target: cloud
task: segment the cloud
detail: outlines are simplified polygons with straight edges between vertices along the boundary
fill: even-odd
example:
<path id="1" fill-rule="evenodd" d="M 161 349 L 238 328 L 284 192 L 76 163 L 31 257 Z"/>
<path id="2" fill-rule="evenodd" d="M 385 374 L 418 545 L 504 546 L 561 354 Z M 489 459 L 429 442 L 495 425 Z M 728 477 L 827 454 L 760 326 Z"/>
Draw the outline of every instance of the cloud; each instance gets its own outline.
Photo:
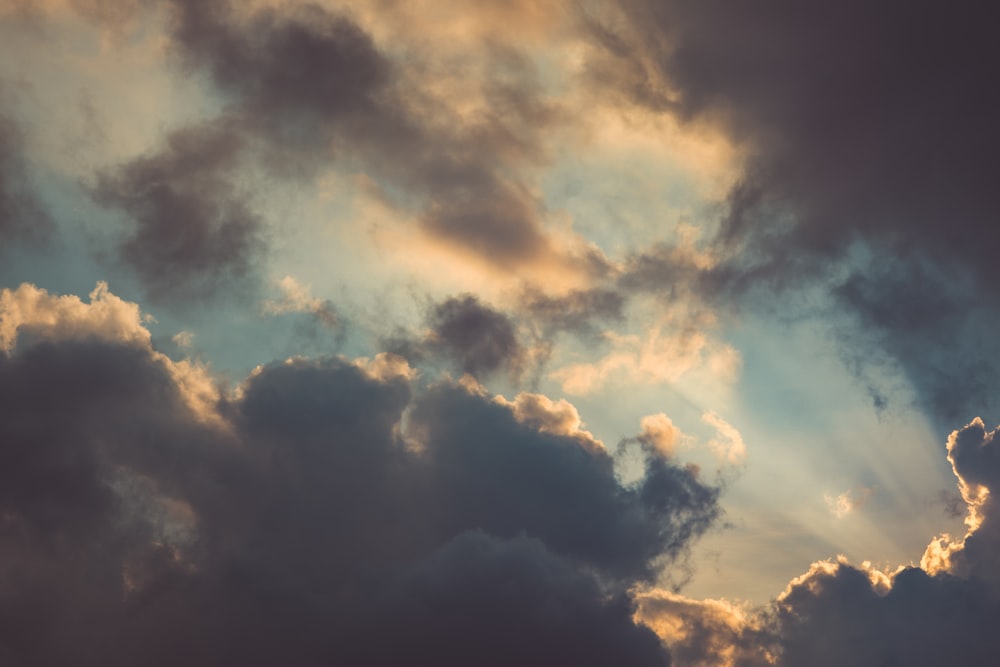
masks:
<path id="1" fill-rule="evenodd" d="M 301 283 L 291 276 L 285 276 L 276 282 L 282 297 L 272 300 L 265 300 L 262 305 L 265 313 L 273 315 L 278 315 L 292 313 L 303 313 L 311 315 L 320 323 L 329 328 L 338 326 L 338 319 L 335 308 L 332 302 L 328 300 L 323 300 L 313 296 L 308 286 Z"/>
<path id="2" fill-rule="evenodd" d="M 461 373 L 481 380 L 502 372 L 515 381 L 545 357 L 545 347 L 532 346 L 522 340 L 522 332 L 518 322 L 511 316 L 492 307 L 470 293 L 451 297 L 432 305 L 426 316 L 428 329 L 419 335 L 401 333 L 387 341 L 389 347 L 402 355 L 417 361 L 427 359 L 445 360 Z"/>
<path id="3" fill-rule="evenodd" d="M 741 358 L 733 348 L 710 339 L 708 333 L 698 325 L 712 324 L 697 316 L 691 322 L 687 313 L 664 316 L 642 336 L 629 334 L 621 335 L 607 330 L 603 335 L 612 348 L 606 355 L 592 362 L 581 362 L 568 364 L 551 372 L 550 376 L 561 384 L 563 391 L 572 395 L 587 395 L 618 383 L 648 385 L 676 382 L 684 376 L 705 367 L 715 379 L 729 383 L 738 375 Z"/>
<path id="4" fill-rule="evenodd" d="M 413 370 L 400 357 L 297 359 L 261 366 L 234 391 L 199 391 L 211 376 L 186 361 L 174 362 L 152 348 L 139 309 L 98 287 L 89 304 L 24 286 L 4 293 L 0 313 L 15 335 L 0 363 L 0 614 L 18 619 L 0 633 L 0 655 L 14 663 L 60 664 L 83 655 L 102 664 L 202 664 L 224 662 L 321 664 L 341 660 L 395 665 L 401 660 L 543 663 L 669 665 L 669 655 L 649 631 L 634 623 L 628 589 L 675 562 L 718 515 L 718 490 L 701 482 L 695 469 L 659 460 L 635 485 L 621 486 L 607 451 L 584 430 L 573 405 L 526 393 L 509 402 L 452 381 L 415 387 Z"/>
<path id="5" fill-rule="evenodd" d="M 720 461 L 732 464 L 739 464 L 745 461 L 747 454 L 746 446 L 740 431 L 734 427 L 714 412 L 705 412 L 702 416 L 702 420 L 715 428 L 719 436 L 708 441 L 708 447 L 713 451 Z"/>
<path id="6" fill-rule="evenodd" d="M 197 2 L 175 0 L 172 4 L 171 39 L 181 63 L 205 72 L 228 101 L 241 126 L 267 142 L 263 149 L 267 165 L 285 175 L 308 175 L 320 167 L 358 165 L 381 182 L 389 199 L 430 239 L 496 270 L 508 271 L 520 267 L 554 267 L 565 271 L 578 269 L 579 252 L 566 248 L 544 228 L 545 208 L 530 178 L 530 170 L 544 162 L 548 137 L 565 117 L 555 100 L 548 98 L 533 60 L 510 46 L 475 50 L 473 61 L 485 63 L 474 84 L 460 75 L 460 88 L 450 97 L 445 90 L 463 70 L 456 71 L 454 62 L 436 62 L 433 49 L 413 48 L 398 54 L 391 44 L 378 44 L 358 18 L 314 5 L 295 5 L 244 11 L 225 1 Z"/>
<path id="7" fill-rule="evenodd" d="M 510 319 L 501 313 L 483 305 L 472 294 L 459 297 L 452 297 L 435 306 L 430 317 L 431 331 L 430 344 L 454 357 L 463 371 L 475 375 L 485 372 L 491 372 L 505 367 L 514 370 L 522 363 L 525 353 L 518 339 L 514 324 Z"/>
<path id="8" fill-rule="evenodd" d="M 834 496 L 830 494 L 824 494 L 824 501 L 830 511 L 836 518 L 840 519 L 845 517 L 863 507 L 875 492 L 875 488 L 861 488 L 854 490 L 849 490 Z"/>
<path id="9" fill-rule="evenodd" d="M 625 577 L 646 576 L 655 558 L 680 556 L 691 537 L 704 531 L 717 515 L 716 491 L 699 483 L 697 470 L 666 463 L 649 472 L 637 487 L 621 487 L 615 477 L 612 457 L 583 434 L 555 435 L 550 413 L 538 419 L 539 401 L 521 399 L 512 406 L 494 403 L 464 389 L 443 385 L 433 388 L 415 403 L 408 422 L 424 446 L 425 455 L 438 471 L 432 485 L 451 521 L 479 526 L 511 537 L 523 531 L 529 536 L 538 536 L 553 550 L 598 564 L 607 571 Z M 478 489 L 476 499 L 464 497 L 465 490 Z M 537 415 L 527 414 L 529 404 Z M 534 431 L 544 423 L 546 430 Z"/>
<path id="10" fill-rule="evenodd" d="M 589 432 L 583 429 L 583 422 L 575 406 L 565 399 L 553 400 L 542 394 L 521 392 L 511 402 L 498 397 L 499 402 L 512 408 L 515 419 L 531 426 L 541 432 L 573 438 L 586 448 L 604 449 L 604 445 Z"/>
<path id="11" fill-rule="evenodd" d="M 765 646 L 766 639 L 752 609 L 743 608 L 724 600 L 693 600 L 660 588 L 639 593 L 636 597 L 637 606 L 636 618 L 654 630 L 670 649 L 676 664 L 694 667 L 761 667 L 774 664 L 774 657 Z"/>
<path id="12" fill-rule="evenodd" d="M 839 2 L 805 14 L 789 3 L 767 2 L 734 9 L 725 2 L 632 1 L 590 12 L 588 71 L 594 87 L 626 109 L 639 108 L 674 117 L 692 129 L 706 125 L 724 130 L 742 155 L 743 169 L 730 191 L 710 250 L 717 261 L 693 279 L 708 295 L 736 296 L 735 303 L 747 305 L 747 295 L 757 293 L 773 304 L 773 288 L 784 294 L 817 285 L 839 304 L 829 316 L 842 330 L 844 311 L 860 319 L 865 347 L 850 349 L 858 335 L 843 344 L 868 365 L 884 353 L 896 361 L 916 389 L 922 405 L 943 425 L 967 420 L 979 411 L 996 409 L 990 393 L 982 390 L 996 370 L 997 346 L 978 337 L 977 331 L 996 326 L 997 268 L 992 250 L 1000 240 L 993 177 L 1000 138 L 994 119 L 1000 111 L 1000 94 L 983 84 L 1000 52 L 984 14 L 970 6 L 947 10 L 933 3 L 887 2 L 875 7 L 860 1 Z M 662 283 L 679 274 L 678 261 L 662 255 L 630 279 Z"/>
<path id="13" fill-rule="evenodd" d="M 184 403 L 199 421 L 219 427 L 225 424 L 214 408 L 220 397 L 219 384 L 210 376 L 205 366 L 187 359 L 175 361 L 153 348 L 151 335 L 146 326 L 151 318 L 141 312 L 138 305 L 124 300 L 110 292 L 107 283 L 100 281 L 90 295 L 90 303 L 85 303 L 75 295 L 51 295 L 47 291 L 26 283 L 14 290 L 4 289 L 0 292 L 0 350 L 11 356 L 20 341 L 22 346 L 40 343 L 62 343 L 68 341 L 114 344 L 147 352 L 153 363 L 162 368 L 176 386 Z"/>
<path id="14" fill-rule="evenodd" d="M 659 413 L 643 417 L 640 423 L 641 430 L 636 439 L 645 447 L 664 457 L 672 457 L 678 444 L 688 439 L 677 426 L 673 424 L 672 420 L 663 413 Z"/>
<path id="15" fill-rule="evenodd" d="M 965 523 L 968 529 L 966 535 L 959 540 L 947 535 L 938 536 L 928 547 L 921 562 L 922 567 L 932 573 L 943 571 L 984 580 L 995 586 L 1000 585 L 1000 580 L 997 576 L 993 555 L 1000 544 L 1000 520 L 991 491 L 1000 485 L 1000 458 L 997 451 L 1000 442 L 995 443 L 999 430 L 987 431 L 981 418 L 976 418 L 963 428 L 952 433 L 947 442 L 948 458 L 959 482 L 958 487 L 967 508 Z"/>
<path id="16" fill-rule="evenodd" d="M 107 283 L 100 281 L 90 295 L 90 303 L 85 303 L 75 295 L 52 296 L 45 290 L 26 283 L 15 289 L 3 289 L 0 293 L 0 350 L 10 353 L 20 337 L 26 336 L 55 342 L 78 339 L 92 339 L 101 341 L 149 346 L 151 338 L 138 305 L 123 300 L 110 292 Z"/>
<path id="17" fill-rule="evenodd" d="M 562 295 L 550 295 L 537 290 L 529 290 L 522 296 L 521 307 L 534 320 L 538 322 L 545 336 L 549 337 L 561 332 L 568 332 L 584 337 L 595 336 L 599 332 L 597 322 L 621 323 L 624 319 L 624 308 L 627 300 L 623 294 L 613 289 L 599 287 L 586 290 L 572 290 Z"/>
<path id="18" fill-rule="evenodd" d="M 546 551 L 540 542 L 523 538 L 500 541 L 475 532 L 461 535 L 407 573 L 389 595 L 389 609 L 378 609 L 380 623 L 387 618 L 406 654 L 434 664 L 482 664 L 491 665 L 567 663 L 598 666 L 613 663 L 666 666 L 671 663 L 653 634 L 631 622 L 629 600 L 620 594 L 608 598 L 594 579 Z M 371 633 L 357 658 L 379 664 L 395 664 L 404 657 L 399 648 L 379 641 L 379 634 Z"/>
<path id="19" fill-rule="evenodd" d="M 193 345 L 194 337 L 194 333 L 187 331 L 181 331 L 171 337 L 171 341 L 180 348 L 187 349 Z"/>
<path id="20" fill-rule="evenodd" d="M 7 92 L 0 80 L 0 247 L 8 248 L 16 241 L 20 242 L 29 241 L 36 243 L 45 239 L 52 230 L 52 219 L 41 202 L 30 180 L 22 131 L 15 119 L 5 111 Z"/>
<path id="21" fill-rule="evenodd" d="M 659 81 L 671 90 L 660 106 L 682 118 L 719 122 L 744 145 L 751 158 L 740 190 L 761 200 L 793 206 L 792 227 L 783 231 L 761 218 L 762 230 L 745 227 L 751 219 L 731 216 L 723 233 L 763 241 L 773 234 L 782 244 L 771 250 L 753 247 L 773 262 L 787 249 L 827 256 L 842 252 L 853 234 L 923 251 L 935 249 L 950 261 L 961 257 L 976 270 L 992 276 L 992 260 L 949 232 L 957 225 L 989 235 L 982 225 L 993 209 L 988 178 L 996 135 L 993 119 L 1000 97 L 980 84 L 997 46 L 987 30 L 964 13 L 944 11 L 932 4 L 890 3 L 874 8 L 862 2 L 843 3 L 806 15 L 778 2 L 733 11 L 723 3 L 654 3 L 638 0 L 623 5 L 632 46 L 615 49 L 609 39 L 604 41 L 608 57 L 621 66 L 621 72 L 635 74 L 643 63 L 651 68 L 650 86 Z M 649 89 L 633 89 L 635 101 L 643 104 L 652 98 Z M 927 98 L 927 82 L 932 82 L 940 94 Z M 841 48 L 847 38 L 855 46 L 849 54 Z M 926 42 L 925 36 L 934 35 L 933 47 Z M 898 22 L 901 10 L 909 20 Z M 903 224 L 909 235 L 899 237 Z"/>
<path id="22" fill-rule="evenodd" d="M 684 664 L 735 667 L 774 665 L 781 667 L 821 667 L 839 665 L 906 665 L 979 664 L 990 660 L 1000 646 L 993 629 L 1000 618 L 1000 581 L 997 577 L 998 531 L 997 512 L 991 491 L 1000 480 L 999 429 L 988 432 L 979 418 L 948 436 L 947 451 L 968 510 L 966 535 L 959 539 L 944 534 L 932 540 L 919 565 L 879 568 L 866 561 L 854 566 L 843 556 L 813 563 L 809 570 L 789 583 L 786 589 L 769 605 L 759 607 L 737 606 L 725 601 L 697 600 L 656 589 L 646 589 L 637 595 L 637 618 L 657 632 L 676 660 Z M 857 499 L 844 493 L 851 505 Z"/>
<path id="23" fill-rule="evenodd" d="M 118 247 L 118 257 L 134 271 L 155 301 L 175 303 L 211 297 L 223 287 L 236 287 L 251 276 L 253 264 L 263 249 L 262 220 L 248 204 L 249 194 L 239 187 L 234 173 L 245 140 L 223 119 L 172 131 L 160 152 L 135 158 L 98 174 L 92 193 L 95 200 L 106 207 L 120 210 L 126 217 L 125 230 Z"/>
<path id="24" fill-rule="evenodd" d="M 893 574 L 890 580 L 866 568 L 856 568 L 844 563 L 831 563 L 824 567 L 815 567 L 791 586 L 779 599 L 777 620 L 781 641 L 781 658 L 777 664 L 790 667 L 853 664 L 861 665 L 902 664 L 924 666 L 947 664 L 973 664 L 987 660 L 997 650 L 997 643 L 990 629 L 1000 616 L 997 598 L 973 580 L 929 575 L 920 568 L 904 568 Z"/>

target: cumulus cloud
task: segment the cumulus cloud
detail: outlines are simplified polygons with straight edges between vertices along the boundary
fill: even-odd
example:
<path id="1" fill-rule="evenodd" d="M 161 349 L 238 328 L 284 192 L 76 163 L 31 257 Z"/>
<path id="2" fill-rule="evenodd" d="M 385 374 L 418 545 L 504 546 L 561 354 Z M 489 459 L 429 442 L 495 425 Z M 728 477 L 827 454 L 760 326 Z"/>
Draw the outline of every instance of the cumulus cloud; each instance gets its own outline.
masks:
<path id="1" fill-rule="evenodd" d="M 694 667 L 761 667 L 774 664 L 775 655 L 770 652 L 767 645 L 767 638 L 753 609 L 739 606 L 725 600 L 695 600 L 661 589 L 643 591 L 636 596 L 636 618 L 654 630 L 664 643 L 668 645 L 676 664 Z"/>
<path id="2" fill-rule="evenodd" d="M 31 284 L 23 284 L 14 290 L 6 289 L 0 291 L 0 349 L 11 356 L 19 340 L 35 343 L 60 343 L 68 341 L 85 341 L 121 345 L 147 352 L 152 362 L 160 366 L 176 385 L 183 400 L 200 421 L 220 425 L 221 421 L 213 406 L 220 397 L 218 384 L 209 374 L 205 366 L 187 359 L 176 361 L 153 349 L 151 335 L 146 325 L 151 316 L 142 313 L 138 305 L 124 300 L 110 292 L 107 283 L 100 281 L 90 295 L 90 303 L 85 303 L 76 295 L 53 295 Z"/>
<path id="3" fill-rule="evenodd" d="M 99 282 L 89 296 L 90 304 L 73 295 L 53 295 L 45 290 L 26 283 L 15 289 L 3 289 L 0 293 L 0 348 L 8 353 L 13 350 L 19 336 L 37 337 L 45 340 L 58 341 L 89 338 L 110 342 L 149 346 L 151 333 L 146 329 L 143 316 L 137 304 L 128 302 L 111 293 L 106 282 Z"/>
<path id="4" fill-rule="evenodd" d="M 952 433 L 947 442 L 948 459 L 959 482 L 958 487 L 967 508 L 965 523 L 968 529 L 966 535 L 958 540 L 946 534 L 936 538 L 929 546 L 921 562 L 922 567 L 933 573 L 942 571 L 983 580 L 995 586 L 1000 584 L 993 556 L 1000 545 L 1000 521 L 992 491 L 1000 485 L 1000 458 L 998 454 L 997 429 L 987 431 L 984 422 L 978 417 L 965 427 Z"/>
<path id="5" fill-rule="evenodd" d="M 3 322 L 16 334 L 0 362 L 0 547 L 4 551 L 0 612 L 19 619 L 0 633 L 0 654 L 13 663 L 59 664 L 84 656 L 101 664 L 203 664 L 219 662 L 325 664 L 332 660 L 392 665 L 403 659 L 491 664 L 608 664 L 668 665 L 670 657 L 651 632 L 634 622 L 628 589 L 681 556 L 718 515 L 718 490 L 701 482 L 695 469 L 660 460 L 633 486 L 616 481 L 611 455 L 584 429 L 572 404 L 525 393 L 510 401 L 491 397 L 479 387 L 443 382 L 421 389 L 413 385 L 414 372 L 401 357 L 384 354 L 369 360 L 294 359 L 257 368 L 234 392 L 200 391 L 193 368 L 153 350 L 138 309 L 99 286 L 89 304 L 25 286 L 3 294 Z"/>

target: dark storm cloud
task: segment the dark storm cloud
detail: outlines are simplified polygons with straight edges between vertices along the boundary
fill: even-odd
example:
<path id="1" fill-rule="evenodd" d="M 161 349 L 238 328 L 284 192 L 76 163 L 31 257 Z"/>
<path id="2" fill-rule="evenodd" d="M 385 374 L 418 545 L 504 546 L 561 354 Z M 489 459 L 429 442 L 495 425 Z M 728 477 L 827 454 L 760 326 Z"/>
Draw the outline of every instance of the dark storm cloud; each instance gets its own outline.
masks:
<path id="1" fill-rule="evenodd" d="M 262 221 L 252 208 L 249 192 L 239 186 L 235 173 L 244 144 L 243 137 L 229 126 L 230 118 L 184 128 L 169 134 L 160 152 L 139 157 L 99 173 L 91 194 L 99 204 L 122 211 L 126 219 L 125 230 L 118 249 L 120 259 L 136 272 L 152 298 L 163 301 L 209 296 L 222 287 L 248 277 L 252 273 L 251 265 L 262 250 Z"/>
<path id="2" fill-rule="evenodd" d="M 922 351 L 937 349 L 939 335 L 927 318 L 909 319 L 917 290 L 932 303 L 950 299 L 956 283 L 976 291 L 979 312 L 995 312 L 998 280 L 996 250 L 1000 240 L 995 190 L 1000 170 L 1000 133 L 995 120 L 1000 113 L 1000 91 L 991 84 L 1000 47 L 982 6 L 970 3 L 893 2 L 840 2 L 809 6 L 778 0 L 745 4 L 634 0 L 624 4 L 625 23 L 592 21 L 592 33 L 603 55 L 592 63 L 591 75 L 605 89 L 617 89 L 630 103 L 673 114 L 689 123 L 709 123 L 722 127 L 748 155 L 744 171 L 731 193 L 715 246 L 726 260 L 702 279 L 707 290 L 742 293 L 756 287 L 797 288 L 804 280 L 851 274 L 841 293 L 850 307 L 862 300 L 860 316 L 887 340 L 912 339 L 905 350 L 889 347 L 911 376 L 923 401 L 942 419 L 956 418 L 956 402 L 942 402 L 943 387 L 958 388 L 958 403 L 976 395 L 960 388 L 965 364 L 939 364 L 957 369 L 937 378 L 918 362 Z M 989 343 L 968 353 L 995 374 L 996 345 Z M 915 286 L 909 279 L 929 266 L 938 275 Z M 876 312 L 901 314 L 877 321 Z"/>
<path id="3" fill-rule="evenodd" d="M 521 167 L 536 165 L 544 159 L 545 130 L 561 117 L 558 109 L 547 100 L 531 61 L 515 52 L 497 47 L 483 47 L 491 67 L 485 78 L 466 82 L 467 93 L 483 98 L 485 109 L 469 118 L 462 115 L 446 99 L 431 96 L 421 76 L 435 77 L 432 64 L 398 61 L 379 49 L 361 24 L 317 6 L 260 10 L 244 16 L 224 1 L 196 2 L 174 1 L 172 38 L 183 63 L 206 71 L 250 131 L 269 140 L 264 150 L 268 164 L 279 172 L 300 175 L 331 164 L 358 165 L 391 185 L 394 204 L 411 214 L 432 237 L 503 269 L 550 259 L 555 251 L 541 227 L 542 204 L 518 175 Z"/>
<path id="4" fill-rule="evenodd" d="M 680 555 L 718 514 L 717 490 L 701 484 L 694 470 L 664 463 L 630 488 L 618 484 L 609 455 L 592 440 L 546 433 L 518 420 L 511 405 L 446 382 L 414 394 L 398 360 L 387 357 L 363 367 L 337 359 L 280 363 L 263 368 L 247 380 L 238 396 L 218 403 L 223 422 L 195 411 L 176 367 L 138 342 L 128 345 L 83 339 L 52 343 L 41 328 L 0 359 L 0 619 L 0 655 L 11 664 L 272 664 L 276 662 L 398 664 L 406 659 L 441 664 L 669 664 L 669 658 L 650 631 L 634 624 L 626 588 Z"/>

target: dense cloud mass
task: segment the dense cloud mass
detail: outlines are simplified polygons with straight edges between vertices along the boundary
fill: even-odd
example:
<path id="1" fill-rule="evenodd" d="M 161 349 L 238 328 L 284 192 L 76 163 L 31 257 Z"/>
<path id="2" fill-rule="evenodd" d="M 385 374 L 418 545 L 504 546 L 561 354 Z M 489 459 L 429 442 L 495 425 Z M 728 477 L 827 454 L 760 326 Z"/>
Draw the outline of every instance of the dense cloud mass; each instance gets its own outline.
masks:
<path id="1" fill-rule="evenodd" d="M 675 560 L 718 514 L 717 491 L 699 481 L 696 471 L 657 457 L 637 486 L 622 486 L 615 478 L 611 455 L 586 432 L 572 429 L 550 403 L 537 398 L 508 403 L 478 390 L 445 382 L 418 390 L 405 360 L 389 355 L 355 363 L 340 359 L 290 361 L 261 368 L 230 398 L 221 397 L 201 370 L 151 350 L 136 307 L 98 288 L 90 305 L 25 286 L 3 293 L 2 321 L 9 351 L 0 358 L 3 586 L 0 591 L 4 630 L 0 644 L 11 664 L 57 664 L 85 656 L 95 664 L 219 664 L 327 663 L 331 660 L 391 665 L 408 658 L 444 664 L 577 663 L 669 664 L 655 635 L 633 623 L 626 586 L 653 576 L 661 564 Z"/>

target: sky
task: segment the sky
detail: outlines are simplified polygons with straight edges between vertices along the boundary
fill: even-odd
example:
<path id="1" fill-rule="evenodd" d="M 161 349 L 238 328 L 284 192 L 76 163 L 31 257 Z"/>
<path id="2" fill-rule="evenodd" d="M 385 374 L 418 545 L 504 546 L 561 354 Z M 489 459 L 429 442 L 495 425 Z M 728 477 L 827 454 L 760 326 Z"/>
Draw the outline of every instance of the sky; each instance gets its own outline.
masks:
<path id="1" fill-rule="evenodd" d="M 0 662 L 9 665 L 608 665 L 724 667 L 984 665 L 1000 652 L 1000 514 L 990 490 L 1000 485 L 1000 359 L 999 89 L 993 84 L 1000 43 L 981 3 L 628 0 L 318 0 L 0 0 Z"/>

